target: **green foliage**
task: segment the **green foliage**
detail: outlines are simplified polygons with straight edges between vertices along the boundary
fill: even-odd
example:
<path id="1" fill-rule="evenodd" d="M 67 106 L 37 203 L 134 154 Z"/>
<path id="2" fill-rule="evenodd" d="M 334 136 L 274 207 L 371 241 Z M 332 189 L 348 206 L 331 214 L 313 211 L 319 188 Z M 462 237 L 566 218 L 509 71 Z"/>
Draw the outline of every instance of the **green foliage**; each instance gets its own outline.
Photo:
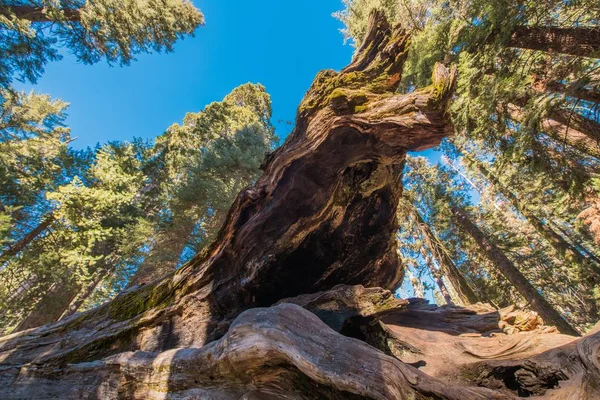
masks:
<path id="1" fill-rule="evenodd" d="M 168 253 L 168 249 L 189 249 L 183 256 L 183 261 L 212 241 L 224 220 L 226 213 L 240 190 L 252 183 L 258 178 L 261 164 L 266 154 L 274 148 L 276 141 L 273 128 L 270 123 L 271 111 L 270 98 L 262 85 L 246 84 L 235 89 L 220 102 L 211 103 L 202 112 L 186 114 L 183 125 L 175 124 L 156 140 L 155 148 L 159 157 L 164 163 L 161 168 L 162 211 L 159 216 L 158 235 L 152 252 L 160 254 Z M 148 262 L 165 263 L 164 257 L 151 257 Z M 176 250 L 176 259 L 171 261 L 177 264 L 182 250 Z"/>
<path id="2" fill-rule="evenodd" d="M 597 316 L 598 254 L 598 207 L 598 158 L 585 153 L 585 148 L 573 146 L 566 136 L 575 129 L 595 141 L 598 134 L 593 127 L 599 120 L 598 108 L 592 102 L 573 97 L 575 92 L 555 92 L 556 84 L 597 92 L 599 60 L 569 56 L 554 52 L 534 51 L 510 47 L 513 34 L 517 26 L 598 26 L 598 2 L 585 0 L 571 1 L 553 0 L 541 2 L 533 1 L 499 0 L 404 1 L 344 0 L 345 10 L 335 15 L 345 24 L 344 36 L 359 45 L 366 32 L 367 17 L 373 8 L 383 9 L 388 17 L 408 30 L 412 36 L 412 43 L 398 91 L 405 92 L 429 85 L 432 68 L 438 62 L 458 65 L 458 83 L 449 113 L 457 133 L 451 142 L 443 146 L 447 164 L 431 167 L 422 159 L 410 159 L 406 177 L 407 195 L 423 215 L 479 296 L 500 305 L 519 300 L 505 279 L 496 273 L 471 239 L 455 228 L 448 205 L 453 204 L 466 210 L 495 244 L 502 249 L 536 287 L 544 287 L 548 299 L 573 322 L 583 328 Z M 404 262 L 416 273 L 428 264 L 428 252 L 410 220 L 399 231 Z M 462 162 L 465 153 L 485 164 L 517 198 L 541 223 L 536 229 L 490 181 Z M 560 251 L 538 229 L 543 225 L 568 242 L 574 243 L 586 261 L 577 263 Z M 549 132 L 548 118 L 558 118 L 566 125 L 584 118 L 584 125 L 573 123 L 559 134 Z M 474 199 L 469 199 L 468 193 L 477 193 Z"/>
<path id="3" fill-rule="evenodd" d="M 69 149 L 69 129 L 64 126 L 66 103 L 41 95 L 5 91 L 0 126 L 0 207 L 0 242 L 2 246 L 0 278 L 0 320 L 5 331 L 12 329 L 30 312 L 37 312 L 38 305 L 48 301 L 60 303 L 56 296 L 61 296 L 76 309 L 83 310 L 98 305 L 119 294 L 136 273 L 158 268 L 159 275 L 171 269 L 211 242 L 219 230 L 228 210 L 239 191 L 257 180 L 266 153 L 273 150 L 277 140 L 271 122 L 271 100 L 262 85 L 246 84 L 235 89 L 220 102 L 211 103 L 201 112 L 187 114 L 182 125 L 175 124 L 152 143 L 141 141 L 109 143 L 92 151 L 76 152 Z"/>
<path id="4" fill-rule="evenodd" d="M 46 62 L 60 59 L 59 46 L 66 46 L 79 61 L 90 64 L 105 59 L 110 63 L 125 65 L 133 61 L 136 54 L 154 51 L 172 51 L 175 41 L 187 35 L 193 34 L 194 30 L 205 21 L 202 13 L 187 0 L 92 0 L 83 2 L 79 0 L 52 0 L 16 2 L 8 0 L 0 2 L 0 87 L 8 87 L 13 79 L 35 82 L 42 73 Z"/>

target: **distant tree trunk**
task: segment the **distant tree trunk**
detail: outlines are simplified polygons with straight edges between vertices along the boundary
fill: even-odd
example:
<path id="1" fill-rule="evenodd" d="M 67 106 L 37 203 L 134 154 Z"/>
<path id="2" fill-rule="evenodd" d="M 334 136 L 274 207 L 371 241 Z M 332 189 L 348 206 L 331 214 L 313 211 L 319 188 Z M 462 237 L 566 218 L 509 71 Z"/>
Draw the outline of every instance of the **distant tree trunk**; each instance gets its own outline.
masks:
<path id="1" fill-rule="evenodd" d="M 450 281 L 458 296 L 461 303 L 465 305 L 475 304 L 479 301 L 478 297 L 469 286 L 465 278 L 456 266 L 439 240 L 428 225 L 423 219 L 416 208 L 411 204 L 410 214 L 417 225 L 428 247 L 431 251 L 435 258 L 439 263 L 444 273 Z"/>
<path id="2" fill-rule="evenodd" d="M 600 261 L 593 255 L 589 258 L 583 255 L 576 247 L 571 244 L 540 219 L 532 212 L 528 208 L 525 204 L 518 199 L 516 195 L 503 185 L 498 178 L 489 171 L 482 163 L 463 152 L 465 159 L 479 171 L 492 185 L 496 190 L 509 200 L 513 206 L 547 241 L 557 252 L 560 256 L 566 256 L 567 261 L 573 261 L 579 264 L 590 263 L 594 263 L 598 264 Z M 597 264 L 595 270 L 600 274 Z"/>
<path id="3" fill-rule="evenodd" d="M 78 312 L 81 307 L 90 297 L 101 282 L 108 277 L 109 274 L 114 271 L 114 268 L 107 268 L 105 267 L 96 272 L 93 279 L 86 285 L 80 289 L 78 294 L 68 306 L 59 318 L 59 320 L 66 318 Z"/>
<path id="4" fill-rule="evenodd" d="M 79 284 L 67 281 L 67 275 L 63 276 L 60 280 L 49 289 L 36 304 L 34 308 L 18 326 L 15 331 L 28 329 L 55 322 L 76 313 L 86 300 L 91 296 L 98 284 L 110 274 L 114 270 L 114 266 L 107 265 L 104 257 L 94 265 L 92 278 L 87 284 L 83 286 Z M 103 248 L 102 242 L 96 245 Z"/>
<path id="5" fill-rule="evenodd" d="M 493 264 L 507 279 L 515 288 L 530 304 L 534 311 L 538 312 L 547 324 L 555 325 L 561 333 L 578 336 L 579 334 L 553 307 L 515 266 L 508 258 L 471 220 L 464 210 L 456 206 L 452 206 L 451 210 L 458 225 L 476 241 L 482 251 Z"/>
<path id="6" fill-rule="evenodd" d="M 514 31 L 508 46 L 526 49 L 560 53 L 569 55 L 598 58 L 600 55 L 600 28 L 596 27 L 564 27 L 542 26 L 518 26 Z"/>
<path id="7" fill-rule="evenodd" d="M 552 120 L 553 119 L 566 126 L 584 134 L 598 143 L 600 143 L 600 124 L 594 120 L 585 117 L 573 111 L 561 108 L 551 111 Z"/>
<path id="8" fill-rule="evenodd" d="M 553 82 L 545 83 L 546 89 L 550 91 L 562 94 L 582 100 L 590 102 L 597 104 L 600 104 L 600 92 L 596 88 L 590 89 L 586 89 L 585 87 L 579 86 L 576 84 L 566 85 L 560 82 L 555 81 Z"/>
<path id="9" fill-rule="evenodd" d="M 50 323 L 58 321 L 63 314 L 79 293 L 80 287 L 73 285 L 62 280 L 52 285 L 48 292 L 44 294 L 24 319 L 19 323 L 13 332 L 18 332 L 29 329 L 38 327 Z"/>
<path id="10" fill-rule="evenodd" d="M 180 221 L 179 220 L 176 232 L 171 232 L 159 233 L 155 242 L 136 272 L 131 278 L 126 287 L 129 288 L 139 285 L 146 285 L 176 270 L 181 256 L 196 225 L 195 221 L 189 219 Z"/>
<path id="11" fill-rule="evenodd" d="M 414 297 L 419 298 L 425 298 L 424 286 L 420 279 L 415 276 L 414 275 L 411 270 L 407 268 L 406 271 L 407 276 L 408 274 L 408 279 L 413 289 L 414 293 Z"/>
<path id="12" fill-rule="evenodd" d="M 25 5 L 0 5 L 0 15 L 7 17 L 10 17 L 11 13 L 20 19 L 24 19 L 33 22 L 54 22 L 55 20 L 49 18 L 42 7 L 29 6 Z M 62 10 L 64 17 L 67 21 L 76 22 L 80 21 L 80 11 L 76 9 L 63 8 Z"/>
<path id="13" fill-rule="evenodd" d="M 440 291 L 440 292 L 448 305 L 454 305 L 454 303 L 452 299 L 449 291 L 442 279 L 442 277 L 438 275 L 435 278 L 436 283 Z"/>
<path id="14" fill-rule="evenodd" d="M 24 249 L 35 239 L 42 233 L 55 221 L 54 216 L 50 214 L 50 215 L 44 217 L 40 223 L 32 230 L 28 233 L 20 240 L 10 245 L 0 256 L 0 260 L 5 260 L 16 255 Z"/>
<path id="15" fill-rule="evenodd" d="M 552 118 L 547 118 L 541 122 L 541 128 L 543 132 L 558 142 L 563 143 L 588 155 L 600 160 L 600 144 L 596 138 L 590 136 L 585 132 L 579 131 L 573 127 L 562 123 Z M 523 119 L 522 108 L 512 104 L 508 107 L 511 119 L 521 123 Z"/>
<path id="16" fill-rule="evenodd" d="M 437 268 L 431 257 L 427 253 L 423 247 L 419 248 L 421 253 L 424 258 L 429 270 L 432 277 L 436 283 L 441 294 L 445 301 L 449 305 L 453 305 L 455 304 L 449 291 L 442 279 L 442 276 L 440 272 Z"/>

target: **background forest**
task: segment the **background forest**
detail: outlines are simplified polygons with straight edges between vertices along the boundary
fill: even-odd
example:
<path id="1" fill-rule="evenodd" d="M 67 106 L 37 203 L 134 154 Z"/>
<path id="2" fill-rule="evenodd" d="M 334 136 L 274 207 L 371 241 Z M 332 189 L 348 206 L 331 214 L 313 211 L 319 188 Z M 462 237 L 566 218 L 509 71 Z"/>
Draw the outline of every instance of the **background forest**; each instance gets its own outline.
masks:
<path id="1" fill-rule="evenodd" d="M 538 312 L 546 322 L 565 332 L 584 332 L 600 319 L 600 38 L 598 1 L 434 0 L 346 0 L 336 17 L 346 26 L 342 33 L 351 45 L 361 45 L 371 9 L 379 8 L 411 34 L 412 45 L 398 91 L 407 93 L 430 84 L 435 62 L 456 66 L 459 79 L 449 113 L 456 133 L 426 158 L 415 154 L 407 160 L 397 242 L 407 277 L 401 291 L 418 297 L 433 296 L 438 304 L 466 305 L 484 301 L 500 308 L 516 303 Z M 76 149 L 66 120 L 67 104 L 48 95 L 14 89 L 15 82 L 36 82 L 47 64 L 57 60 L 65 49 L 85 64 L 104 62 L 125 66 L 134 61 L 137 53 L 170 51 L 177 40 L 192 33 L 205 22 L 202 13 L 184 0 L 126 0 L 64 1 L 0 1 L 0 332 L 9 333 L 53 322 L 98 305 L 138 285 L 146 284 L 182 266 L 216 237 L 238 192 L 261 176 L 261 164 L 280 142 L 275 132 L 270 96 L 261 84 L 245 84 L 198 112 L 191 112 L 153 140 L 134 139 L 105 143 L 94 148 Z"/>

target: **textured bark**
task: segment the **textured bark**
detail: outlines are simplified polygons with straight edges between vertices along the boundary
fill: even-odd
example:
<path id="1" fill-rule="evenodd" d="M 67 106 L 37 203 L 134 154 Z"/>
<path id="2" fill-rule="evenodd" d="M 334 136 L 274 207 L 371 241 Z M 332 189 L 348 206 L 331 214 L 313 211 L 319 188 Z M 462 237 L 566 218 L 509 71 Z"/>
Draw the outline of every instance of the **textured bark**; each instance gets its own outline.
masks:
<path id="1" fill-rule="evenodd" d="M 596 58 L 600 57 L 600 28 L 596 27 L 564 27 L 542 26 L 519 26 L 515 29 L 508 46 L 519 48 L 566 54 L 570 55 Z"/>
<path id="2" fill-rule="evenodd" d="M 442 273 L 437 266 L 433 261 L 429 254 L 426 252 L 424 248 L 420 248 L 420 252 L 424 259 L 427 265 L 431 275 L 436 283 L 437 286 L 446 304 L 455 304 L 455 301 L 461 304 L 460 300 L 457 301 L 452 299 L 452 297 L 447 287 L 442 278 Z"/>
<path id="3" fill-rule="evenodd" d="M 417 398 L 456 399 L 513 399 L 518 392 L 553 395 L 564 391 L 564 387 L 576 388 L 574 394 L 593 396 L 598 393 L 597 387 L 577 386 L 582 382 L 592 382 L 598 367 L 591 364 L 600 345 L 595 335 L 576 342 L 573 337 L 557 334 L 555 329 L 543 326 L 538 315 L 511 308 L 499 310 L 481 304 L 467 308 L 450 306 L 436 307 L 417 299 L 405 300 L 395 299 L 390 292 L 382 289 L 340 285 L 328 291 L 286 299 L 271 308 L 249 310 L 238 316 L 222 339 L 200 348 L 182 348 L 159 352 L 126 352 L 89 363 L 72 364 L 50 370 L 32 366 L 26 369 L 8 368 L 0 376 L 2 398 L 86 398 L 178 399 L 182 398 L 245 399 L 293 398 L 298 399 L 394 399 Z M 584 347 L 590 352 L 564 361 L 556 356 L 569 347 L 549 350 L 564 345 Z M 545 358 L 557 364 L 549 372 L 539 360 Z M 522 355 L 536 360 L 536 364 L 523 360 Z M 551 385 L 558 375 L 560 388 Z M 540 371 L 539 375 L 524 372 Z M 511 373 L 518 387 L 509 378 Z"/>
<path id="4" fill-rule="evenodd" d="M 351 64 L 341 72 L 327 71 L 319 73 L 299 108 L 296 127 L 283 146 L 265 160 L 263 175 L 254 186 L 243 190 L 236 200 L 217 239 L 211 247 L 173 274 L 159 281 L 124 293 L 102 307 L 55 324 L 0 339 L 0 363 L 21 366 L 33 363 L 45 367 L 97 360 L 108 355 L 130 350 L 159 351 L 176 347 L 201 346 L 226 334 L 229 322 L 247 308 L 271 305 L 282 298 L 329 288 L 341 283 L 394 288 L 400 283 L 403 274 L 397 259 L 394 236 L 397 229 L 396 210 L 402 189 L 401 178 L 406 152 L 433 147 L 453 131 L 446 119 L 446 106 L 455 79 L 454 73 L 441 66 L 436 67 L 432 86 L 405 95 L 395 94 L 410 40 L 401 28 L 391 28 L 380 13 L 372 15 L 368 37 Z"/>
<path id="5" fill-rule="evenodd" d="M 399 28 L 389 28 L 381 12 L 372 14 L 367 38 L 351 65 L 338 74 L 330 70 L 319 74 L 300 107 L 296 127 L 284 145 L 264 161 L 264 173 L 255 186 L 241 191 L 215 243 L 184 267 L 161 280 L 129 291 L 102 307 L 54 324 L 0 338 L 0 398 L 12 399 L 91 398 L 171 399 L 194 398 L 227 399 L 509 399 L 515 396 L 509 389 L 477 387 L 478 379 L 433 377 L 402 360 L 348 336 L 378 325 L 383 332 L 393 333 L 391 317 L 418 333 L 414 320 L 431 329 L 431 341 L 440 349 L 446 333 L 464 341 L 473 335 L 506 332 L 496 311 L 485 308 L 483 312 L 454 308 L 426 308 L 423 302 L 395 299 L 387 289 L 396 288 L 402 277 L 395 250 L 396 213 L 401 191 L 401 174 L 406 152 L 436 145 L 453 130 L 445 121 L 445 108 L 454 80 L 454 73 L 438 65 L 433 86 L 403 96 L 395 93 L 410 39 Z M 579 341 L 589 351 L 571 364 L 587 377 L 597 376 L 597 342 Z M 384 286 L 369 290 L 361 286 L 335 286 L 340 283 Z M 598 392 L 582 386 L 581 393 L 593 396 Z M 564 375 L 575 383 L 575 377 L 569 369 Z"/>
<path id="6" fill-rule="evenodd" d="M 475 304 L 480 301 L 468 284 L 465 278 L 458 269 L 448 254 L 446 249 L 444 249 L 436 236 L 422 218 L 415 206 L 411 206 L 411 215 L 419 228 L 428 247 L 432 252 L 434 256 L 438 261 L 445 275 L 449 280 L 463 305 Z"/>
<path id="7" fill-rule="evenodd" d="M 12 13 L 18 18 L 28 20 L 32 22 L 55 22 L 56 20 L 50 17 L 45 13 L 43 8 L 39 7 L 23 5 L 0 5 L 0 15 L 10 17 Z M 74 22 L 80 21 L 80 13 L 78 9 L 62 9 L 64 20 Z"/>
<path id="8" fill-rule="evenodd" d="M 561 333 L 578 336 L 579 334 L 547 301 L 496 245 L 488 239 L 486 235 L 474 224 L 464 210 L 456 206 L 452 206 L 451 210 L 459 226 L 476 241 L 482 251 L 486 256 L 501 273 L 530 304 L 532 308 L 539 313 L 546 323 L 551 324 L 557 327 Z"/>
<path id="9" fill-rule="evenodd" d="M 600 123 L 594 120 L 585 117 L 573 111 L 561 108 L 551 111 L 551 118 L 566 126 L 584 134 L 597 143 L 600 142 Z"/>
<path id="10" fill-rule="evenodd" d="M 588 263 L 594 263 L 590 268 L 600 275 L 600 267 L 598 266 L 599 260 L 593 254 L 588 258 L 579 251 L 576 247 L 571 244 L 540 219 L 532 212 L 528 208 L 523 202 L 518 199 L 516 195 L 503 185 L 496 176 L 491 173 L 482 163 L 468 156 L 465 156 L 468 162 L 476 168 L 493 186 L 498 192 L 503 194 L 510 202 L 527 220 L 548 242 L 560 255 L 567 256 L 567 260 L 575 262 L 580 265 Z"/>
<path id="11" fill-rule="evenodd" d="M 533 395 L 551 399 L 594 399 L 600 396 L 598 355 L 600 350 L 600 324 L 581 340 L 557 332 L 556 328 L 544 325 L 542 319 L 534 312 L 521 310 L 513 306 L 499 310 L 482 303 L 465 307 L 450 306 L 436 307 L 420 299 L 390 300 L 392 294 L 381 289 L 339 286 L 329 291 L 284 300 L 285 302 L 297 304 L 314 313 L 333 329 L 351 337 L 357 338 L 445 383 L 450 387 L 460 386 L 466 388 L 474 386 L 491 388 L 503 398 L 529 397 Z M 332 317 L 336 308 L 341 311 L 343 322 Z"/>
<path id="12" fill-rule="evenodd" d="M 30 368 L 18 374 L 17 369 L 7 369 L 0 377 L 0 392 L 4 399 L 98 398 L 161 399 L 200 398 L 215 399 L 398 399 L 417 398 L 456 399 L 507 399 L 512 397 L 485 388 L 451 385 L 430 376 L 358 340 L 340 335 L 326 325 L 313 314 L 296 305 L 283 304 L 267 309 L 252 309 L 241 314 L 222 339 L 200 348 L 174 349 L 160 353 L 128 352 L 94 362 L 67 366 L 49 373 L 37 368 Z"/>

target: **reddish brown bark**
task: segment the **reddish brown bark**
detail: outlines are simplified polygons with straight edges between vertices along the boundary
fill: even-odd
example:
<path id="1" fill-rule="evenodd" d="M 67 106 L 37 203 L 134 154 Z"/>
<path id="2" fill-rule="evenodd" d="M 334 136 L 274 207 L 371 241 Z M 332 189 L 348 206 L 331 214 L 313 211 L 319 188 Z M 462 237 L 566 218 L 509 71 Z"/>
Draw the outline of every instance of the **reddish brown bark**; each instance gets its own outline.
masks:
<path id="1" fill-rule="evenodd" d="M 432 252 L 434 256 L 438 261 L 444 273 L 449 280 L 457 294 L 461 302 L 465 305 L 474 304 L 480 301 L 468 284 L 465 278 L 460 272 L 444 248 L 440 245 L 439 241 L 421 216 L 416 208 L 412 205 L 411 215 L 419 228 L 428 247 Z"/>
<path id="2" fill-rule="evenodd" d="M 534 311 L 539 313 L 546 323 L 557 327 L 561 333 L 578 336 L 579 334 L 554 308 L 543 296 L 516 267 L 500 249 L 491 241 L 487 237 L 471 220 L 464 210 L 456 206 L 452 206 L 451 210 L 459 226 L 477 242 L 481 250 L 486 256 L 501 273 L 529 303 Z"/>
<path id="3" fill-rule="evenodd" d="M 567 261 L 572 261 L 581 265 L 587 263 L 591 263 L 591 269 L 595 271 L 600 277 L 600 268 L 598 264 L 598 260 L 593 254 L 589 258 L 582 254 L 576 247 L 571 244 L 558 233 L 545 223 L 532 212 L 529 209 L 524 202 L 518 199 L 516 195 L 503 185 L 498 178 L 494 175 L 479 161 L 465 155 L 465 159 L 479 171 L 492 185 L 496 190 L 508 199 L 515 209 L 521 213 L 525 218 L 552 247 L 556 250 L 559 255 L 566 256 Z"/>
<path id="4" fill-rule="evenodd" d="M 596 27 L 564 27 L 542 26 L 519 26 L 515 29 L 508 46 L 526 49 L 560 53 L 577 56 L 598 58 L 600 55 L 600 28 Z"/>
<path id="5" fill-rule="evenodd" d="M 541 127 L 543 132 L 558 142 L 569 146 L 580 151 L 585 154 L 600 159 L 600 143 L 595 138 L 590 136 L 587 132 L 580 131 L 571 126 L 560 122 L 553 118 L 546 118 L 541 123 Z M 510 104 L 509 109 L 510 117 L 520 123 L 523 119 L 522 109 L 518 106 Z"/>
<path id="6" fill-rule="evenodd" d="M 575 84 L 568 85 L 558 82 L 550 82 L 544 84 L 547 90 L 554 92 L 563 94 L 572 97 L 597 104 L 600 104 L 600 92 L 597 87 L 589 89 Z"/>

